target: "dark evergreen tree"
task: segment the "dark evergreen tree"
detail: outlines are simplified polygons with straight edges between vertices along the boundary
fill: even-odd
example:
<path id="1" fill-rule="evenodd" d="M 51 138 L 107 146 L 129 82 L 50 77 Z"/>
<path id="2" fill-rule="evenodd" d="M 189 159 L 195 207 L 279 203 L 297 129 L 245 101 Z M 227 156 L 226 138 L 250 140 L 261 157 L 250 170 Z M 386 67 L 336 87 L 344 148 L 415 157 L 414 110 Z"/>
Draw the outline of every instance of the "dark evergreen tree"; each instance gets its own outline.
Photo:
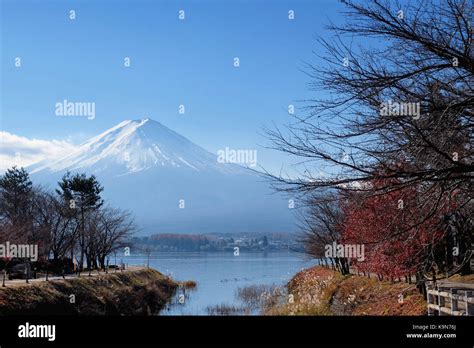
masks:
<path id="1" fill-rule="evenodd" d="M 0 239 L 19 242 L 25 242 L 30 241 L 33 231 L 32 207 L 33 195 L 33 186 L 28 174 L 23 168 L 18 168 L 15 166 L 5 172 L 4 176 L 0 176 L 0 220 L 1 228 Z"/>
<path id="2" fill-rule="evenodd" d="M 9 222 L 14 226 L 23 223 L 31 213 L 32 183 L 29 179 L 28 173 L 22 168 L 19 169 L 15 166 L 8 170 L 4 175 L 0 177 L 0 193 L 1 197 L 0 204 L 0 215 L 3 222 Z"/>
<path id="3" fill-rule="evenodd" d="M 103 190 L 103 188 L 94 175 L 87 177 L 85 173 L 72 175 L 68 171 L 58 183 L 60 189 L 56 190 L 59 195 L 62 196 L 65 202 L 69 207 L 70 212 L 75 216 L 78 226 L 78 237 L 77 239 L 80 253 L 79 264 L 79 269 L 82 271 L 86 249 L 86 234 L 87 232 L 85 227 L 86 215 L 90 212 L 97 211 L 104 203 L 100 195 Z"/>

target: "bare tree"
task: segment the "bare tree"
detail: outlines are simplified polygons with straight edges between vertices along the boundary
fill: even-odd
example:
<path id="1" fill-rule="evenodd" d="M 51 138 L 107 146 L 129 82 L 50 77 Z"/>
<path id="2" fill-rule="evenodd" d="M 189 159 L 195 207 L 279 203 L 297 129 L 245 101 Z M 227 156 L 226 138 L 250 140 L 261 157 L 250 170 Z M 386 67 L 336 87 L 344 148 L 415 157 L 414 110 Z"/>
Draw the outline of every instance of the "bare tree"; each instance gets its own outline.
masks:
<path id="1" fill-rule="evenodd" d="M 106 257 L 118 249 L 123 246 L 123 241 L 132 235 L 137 229 L 134 221 L 130 213 L 122 210 L 109 207 L 105 207 L 94 213 L 91 219 L 92 223 L 89 230 L 88 237 L 89 242 L 87 254 L 89 255 L 88 259 L 94 264 L 98 263 L 101 268 L 105 268 L 106 264 Z"/>
<path id="2" fill-rule="evenodd" d="M 353 184 L 381 177 L 399 178 L 402 186 L 420 182 L 441 186 L 443 192 L 460 187 L 472 189 L 474 151 L 473 147 L 474 65 L 472 17 L 472 9 L 467 1 L 446 1 L 441 4 L 435 4 L 429 1 L 421 1 L 404 9 L 392 3 L 373 0 L 369 6 L 343 1 L 347 6 L 350 22 L 343 26 L 329 26 L 336 35 L 335 41 L 319 40 L 327 51 L 327 55 L 321 57 L 327 64 L 323 67 L 309 65 L 314 90 L 331 92 L 331 98 L 308 100 L 309 116 L 295 116 L 297 122 L 290 126 L 288 136 L 279 130 L 268 130 L 269 135 L 278 150 L 305 158 L 314 164 L 332 168 L 324 178 L 313 176 L 311 171 L 306 171 L 298 181 L 280 177 L 278 182 L 295 187 L 299 191 L 311 191 L 316 188 L 329 186 L 339 189 L 361 188 Z M 420 103 L 420 114 L 381 115 L 382 104 L 389 102 Z M 351 49 L 343 39 L 346 34 L 363 38 L 379 38 L 384 40 L 379 49 Z M 402 16 L 397 15 L 400 10 L 404 11 Z M 343 63 L 347 57 L 348 67 Z"/>
<path id="3" fill-rule="evenodd" d="M 40 230 L 47 248 L 47 254 L 51 253 L 53 257 L 53 261 L 57 261 L 66 258 L 72 247 L 77 228 L 77 224 L 75 224 L 74 218 L 69 212 L 61 198 L 54 195 L 48 192 L 37 190 L 35 194 L 34 205 L 34 217 L 39 230 Z"/>
<path id="4" fill-rule="evenodd" d="M 294 122 L 285 129 L 268 129 L 267 134 L 277 150 L 297 156 L 304 164 L 304 169 L 298 177 L 268 175 L 278 190 L 289 191 L 305 196 L 329 187 L 339 191 L 365 191 L 376 196 L 408 187 L 417 187 L 420 197 L 414 212 L 421 212 L 415 226 L 440 213 L 453 214 L 453 210 L 466 217 L 474 216 L 473 198 L 474 160 L 473 136 L 474 118 L 474 54 L 473 49 L 472 2 L 465 0 L 446 0 L 439 2 L 421 0 L 402 5 L 397 2 L 378 0 L 362 3 L 344 0 L 347 22 L 341 25 L 330 25 L 334 39 L 318 39 L 327 52 L 320 57 L 324 65 L 308 64 L 308 74 L 312 80 L 310 87 L 324 97 L 307 100 L 302 115 L 294 115 Z M 472 240 L 472 230 L 458 232 L 457 238 L 469 245 Z M 374 180 L 384 180 L 388 185 L 378 187 L 368 184 Z M 315 175 L 315 168 L 324 168 L 325 175 Z"/>
<path id="5" fill-rule="evenodd" d="M 339 200 L 336 194 L 326 193 L 325 194 L 308 198 L 305 206 L 306 210 L 301 215 L 301 220 L 300 227 L 303 232 L 300 242 L 304 245 L 306 253 L 318 259 L 324 259 L 329 258 L 336 268 L 340 270 L 342 274 L 349 274 L 349 265 L 347 259 L 336 255 L 327 256 L 325 251 L 327 247 L 332 247 L 333 242 L 337 244 L 342 243 L 342 237 L 344 218 L 342 210 L 340 209 Z"/>

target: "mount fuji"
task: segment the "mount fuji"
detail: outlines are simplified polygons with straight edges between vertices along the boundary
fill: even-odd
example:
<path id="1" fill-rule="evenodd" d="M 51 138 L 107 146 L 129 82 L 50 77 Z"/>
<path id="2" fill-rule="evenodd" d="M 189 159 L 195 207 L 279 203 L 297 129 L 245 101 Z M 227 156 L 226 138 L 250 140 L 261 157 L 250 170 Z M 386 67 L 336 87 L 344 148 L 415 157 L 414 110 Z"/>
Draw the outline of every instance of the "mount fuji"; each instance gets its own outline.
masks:
<path id="1" fill-rule="evenodd" d="M 158 122 L 150 119 L 124 121 L 80 145 L 70 154 L 57 160 L 40 162 L 28 167 L 32 180 L 54 189 L 65 172 L 94 174 L 104 187 L 103 196 L 110 205 L 131 211 L 142 233 L 161 233 L 260 232 L 280 232 L 295 230 L 294 215 L 288 207 L 288 199 L 273 192 L 259 175 L 250 169 L 231 163 L 219 163 L 216 156 Z"/>

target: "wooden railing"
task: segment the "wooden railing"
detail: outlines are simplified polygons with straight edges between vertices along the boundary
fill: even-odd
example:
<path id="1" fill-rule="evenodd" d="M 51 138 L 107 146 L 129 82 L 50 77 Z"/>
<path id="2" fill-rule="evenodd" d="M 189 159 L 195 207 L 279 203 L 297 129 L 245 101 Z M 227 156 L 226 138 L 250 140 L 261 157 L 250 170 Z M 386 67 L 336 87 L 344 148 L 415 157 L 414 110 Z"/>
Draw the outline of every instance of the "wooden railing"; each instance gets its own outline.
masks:
<path id="1" fill-rule="evenodd" d="M 449 282 L 442 282 L 434 284 L 430 282 L 426 284 L 427 291 L 428 313 L 429 316 L 436 315 L 468 316 L 474 316 L 474 284 L 468 284 Z"/>

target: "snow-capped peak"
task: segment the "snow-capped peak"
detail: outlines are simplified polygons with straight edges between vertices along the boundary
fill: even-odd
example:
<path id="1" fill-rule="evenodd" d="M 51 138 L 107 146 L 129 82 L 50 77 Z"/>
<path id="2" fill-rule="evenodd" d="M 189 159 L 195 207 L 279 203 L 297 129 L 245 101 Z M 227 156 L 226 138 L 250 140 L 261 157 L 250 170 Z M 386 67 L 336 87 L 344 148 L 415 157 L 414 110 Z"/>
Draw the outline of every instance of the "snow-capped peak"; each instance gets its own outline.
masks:
<path id="1" fill-rule="evenodd" d="M 85 170 L 96 173 L 107 171 L 114 175 L 122 175 L 145 170 L 156 167 L 190 169 L 195 171 L 214 170 L 226 172 L 236 170 L 235 166 L 230 167 L 217 163 L 217 157 L 160 123 L 149 118 L 134 120 L 126 120 L 81 144 L 76 150 L 69 155 L 54 162 L 36 166 L 32 171 L 33 173 L 45 170 L 52 172 Z"/>

